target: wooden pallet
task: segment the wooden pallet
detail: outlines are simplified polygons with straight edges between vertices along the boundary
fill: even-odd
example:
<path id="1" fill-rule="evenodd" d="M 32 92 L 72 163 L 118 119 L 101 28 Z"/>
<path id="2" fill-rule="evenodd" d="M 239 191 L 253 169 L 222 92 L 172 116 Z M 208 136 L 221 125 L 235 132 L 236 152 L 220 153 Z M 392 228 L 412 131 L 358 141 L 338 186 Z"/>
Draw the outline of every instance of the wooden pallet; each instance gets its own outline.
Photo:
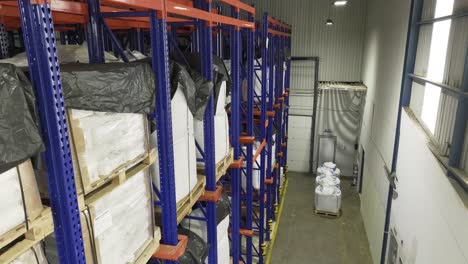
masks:
<path id="1" fill-rule="evenodd" d="M 0 255 L 0 263 L 9 263 L 28 250 L 54 231 L 53 219 L 50 207 L 44 207 L 44 208 L 40 215 L 35 219 L 29 222 L 29 229 L 25 229 L 27 225 L 23 224 L 12 230 L 2 235 L 0 239 L 0 246 L 2 250 L 7 249 L 2 253 Z M 19 242 L 13 242 L 17 240 Z"/>
<path id="2" fill-rule="evenodd" d="M 79 173 L 75 175 L 77 183 L 77 193 L 86 195 L 96 190 L 105 185 L 109 182 L 121 177 L 121 175 L 142 163 L 147 164 L 152 164 L 156 160 L 157 156 L 157 152 L 155 148 L 154 148 L 144 154 L 139 156 L 132 160 L 128 161 L 112 171 L 109 175 L 101 176 L 99 180 L 90 184 L 85 182 L 85 178 L 81 178 Z M 75 160 L 75 158 L 72 159 Z"/>
<path id="3" fill-rule="evenodd" d="M 148 243 L 138 255 L 140 256 L 137 259 L 134 263 L 135 264 L 146 264 L 157 250 L 159 248 L 161 237 L 161 233 L 160 228 L 156 226 L 155 229 L 154 235 L 154 239 Z"/>
<path id="4" fill-rule="evenodd" d="M 340 217 L 342 212 L 341 208 L 338 213 L 333 212 L 322 211 L 320 210 L 314 209 L 315 213 L 319 216 L 325 218 L 335 219 Z"/>
<path id="5" fill-rule="evenodd" d="M 187 215 L 191 213 L 192 209 L 192 208 L 199 199 L 202 194 L 203 196 L 203 194 L 205 190 L 206 180 L 205 176 L 199 175 L 198 176 L 198 181 L 197 183 L 191 192 L 185 197 L 178 202 L 176 206 L 177 210 L 177 223 L 179 224 Z"/>
<path id="6" fill-rule="evenodd" d="M 225 175 L 230 166 L 233 162 L 234 161 L 234 157 L 233 148 L 230 148 L 230 149 L 227 155 L 220 161 L 216 164 L 216 181 L 219 181 L 220 178 Z M 199 174 L 205 175 L 204 166 L 205 165 L 200 165 L 196 167 Z"/>
<path id="7" fill-rule="evenodd" d="M 87 204 L 89 204 L 95 201 L 111 191 L 117 187 L 125 183 L 127 180 L 141 171 L 149 168 L 149 166 L 155 162 L 157 158 L 156 149 L 152 149 L 145 158 L 138 163 L 134 166 L 126 170 L 124 170 L 119 173 L 108 179 L 106 183 L 100 186 L 100 188 L 96 189 L 92 192 L 85 195 L 83 192 L 78 195 L 78 202 L 80 211 L 84 210 Z"/>

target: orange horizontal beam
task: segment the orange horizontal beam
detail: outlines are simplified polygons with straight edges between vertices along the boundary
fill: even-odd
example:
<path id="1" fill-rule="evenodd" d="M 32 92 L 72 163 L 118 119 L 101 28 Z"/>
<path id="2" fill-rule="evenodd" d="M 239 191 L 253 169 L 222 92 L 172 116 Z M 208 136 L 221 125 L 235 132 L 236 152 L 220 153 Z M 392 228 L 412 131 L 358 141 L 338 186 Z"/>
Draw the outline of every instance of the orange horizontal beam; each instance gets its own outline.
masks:
<path id="1" fill-rule="evenodd" d="M 271 35 L 281 36 L 285 36 L 289 37 L 292 35 L 289 33 L 283 32 L 272 29 L 268 29 L 268 33 L 273 34 Z"/>
<path id="2" fill-rule="evenodd" d="M 101 0 L 101 5 L 104 5 L 114 7 L 119 7 L 134 8 L 148 10 L 152 10 L 163 11 L 163 1 L 165 0 Z"/>
<path id="3" fill-rule="evenodd" d="M 274 104 L 273 107 L 275 109 L 280 109 L 281 108 L 281 104 Z"/>
<path id="4" fill-rule="evenodd" d="M 268 184 L 269 185 L 273 184 L 273 178 L 268 178 L 270 179 L 265 179 L 265 184 Z"/>
<path id="5" fill-rule="evenodd" d="M 157 258 L 158 259 L 176 261 L 184 254 L 187 247 L 188 241 L 188 237 L 183 235 L 178 235 L 178 239 L 179 241 L 177 245 L 175 246 L 160 244 L 160 245 L 156 252 L 153 254 L 153 258 Z"/>
<path id="6" fill-rule="evenodd" d="M 286 29 L 291 29 L 293 28 L 289 25 L 275 19 L 271 17 L 270 18 L 269 16 L 267 21 L 272 24 L 275 25 L 282 27 Z"/>
<path id="7" fill-rule="evenodd" d="M 284 103 L 285 98 L 283 97 L 279 97 L 278 100 L 278 102 L 282 103 L 283 101 Z"/>
<path id="8" fill-rule="evenodd" d="M 273 117 L 275 116 L 275 112 L 273 111 L 267 111 L 266 113 L 267 117 Z M 255 111 L 254 112 L 254 116 L 261 116 L 261 111 L 257 111 L 259 110 Z"/>
<path id="9" fill-rule="evenodd" d="M 277 157 L 281 158 L 282 156 L 283 158 L 283 152 L 279 152 L 278 154 L 277 152 Z"/>
<path id="10" fill-rule="evenodd" d="M 251 14 L 255 17 L 255 8 L 247 4 L 240 2 L 242 1 L 234 0 L 220 0 L 220 1 L 242 10 L 243 10 Z"/>
<path id="11" fill-rule="evenodd" d="M 57 0 L 52 0 L 51 3 L 51 7 L 52 11 L 67 13 L 74 14 L 87 15 L 88 11 L 86 3 L 80 2 L 65 1 Z"/>
<path id="12" fill-rule="evenodd" d="M 245 158 L 241 157 L 237 160 L 234 160 L 231 164 L 229 168 L 234 169 L 238 169 L 242 168 L 242 166 L 244 159 Z"/>
<path id="13" fill-rule="evenodd" d="M 203 201 L 216 202 L 219 200 L 222 195 L 223 186 L 217 186 L 216 190 L 215 191 L 211 191 L 205 190 L 204 194 L 201 197 L 200 195 L 199 201 Z"/>
<path id="14" fill-rule="evenodd" d="M 253 136 L 241 136 L 240 139 L 240 143 L 243 144 L 250 144 L 254 142 L 255 137 Z"/>
<path id="15" fill-rule="evenodd" d="M 264 139 L 261 144 L 257 149 L 253 157 L 253 162 L 255 162 L 258 157 L 264 148 L 265 148 L 266 144 L 266 139 Z"/>

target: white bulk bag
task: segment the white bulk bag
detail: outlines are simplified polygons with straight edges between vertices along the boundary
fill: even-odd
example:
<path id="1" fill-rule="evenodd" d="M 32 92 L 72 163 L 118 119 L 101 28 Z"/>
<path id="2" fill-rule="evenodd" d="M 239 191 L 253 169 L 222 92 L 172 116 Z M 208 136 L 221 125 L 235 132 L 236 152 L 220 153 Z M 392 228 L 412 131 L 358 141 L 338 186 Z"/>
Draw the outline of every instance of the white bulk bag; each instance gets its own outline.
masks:
<path id="1" fill-rule="evenodd" d="M 214 118 L 215 147 L 215 163 L 219 162 L 225 158 L 229 152 L 230 148 L 229 139 L 229 125 L 228 116 L 225 110 L 226 98 L 226 82 L 223 82 L 220 88 L 219 94 L 217 100 Z M 204 130 L 203 121 L 194 119 L 194 124 L 195 138 L 201 149 L 204 151 Z M 196 154 L 198 159 L 203 158 L 201 154 L 197 149 Z"/>
<path id="2" fill-rule="evenodd" d="M 172 109 L 172 119 L 174 163 L 176 198 L 176 202 L 178 202 L 190 193 L 197 183 L 196 155 L 196 151 L 194 133 L 193 116 L 188 107 L 183 92 L 179 89 L 178 89 L 171 101 Z M 160 191 L 159 161 L 157 161 L 151 166 L 153 181 Z M 154 131 L 151 136 L 150 143 L 151 147 L 157 147 L 157 131 Z"/>
<path id="3" fill-rule="evenodd" d="M 315 188 L 315 206 L 316 210 L 327 212 L 336 213 L 340 212 L 341 204 L 341 190 L 336 187 L 324 186 L 320 185 Z"/>

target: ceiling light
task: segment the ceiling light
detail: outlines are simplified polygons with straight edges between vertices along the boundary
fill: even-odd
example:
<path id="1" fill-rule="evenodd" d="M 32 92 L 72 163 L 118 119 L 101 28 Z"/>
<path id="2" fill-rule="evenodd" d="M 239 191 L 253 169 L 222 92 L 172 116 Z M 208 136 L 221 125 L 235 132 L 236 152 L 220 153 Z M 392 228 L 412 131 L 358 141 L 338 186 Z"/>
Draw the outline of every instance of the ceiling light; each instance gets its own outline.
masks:
<path id="1" fill-rule="evenodd" d="M 349 2 L 346 0 L 335 0 L 333 3 L 334 6 L 344 6 Z"/>
<path id="2" fill-rule="evenodd" d="M 325 24 L 326 26 L 330 26 L 334 25 L 333 19 L 332 21 L 330 18 L 326 20 Z"/>

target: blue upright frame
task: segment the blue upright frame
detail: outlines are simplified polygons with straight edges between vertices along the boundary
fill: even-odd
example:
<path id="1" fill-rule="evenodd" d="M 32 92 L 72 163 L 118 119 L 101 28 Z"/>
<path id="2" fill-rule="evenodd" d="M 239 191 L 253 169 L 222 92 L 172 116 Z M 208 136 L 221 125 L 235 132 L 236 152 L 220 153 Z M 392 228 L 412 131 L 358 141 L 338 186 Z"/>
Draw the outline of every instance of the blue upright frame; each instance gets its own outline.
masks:
<path id="1" fill-rule="evenodd" d="M 74 173 L 70 148 L 66 114 L 63 95 L 59 63 L 57 59 L 54 27 L 49 4 L 31 4 L 29 0 L 18 0 L 19 5 L 23 34 L 30 72 L 30 78 L 36 93 L 39 112 L 46 147 L 45 158 L 47 166 L 47 179 L 50 202 L 53 215 L 55 233 L 59 258 L 60 263 L 86 263 L 82 235 L 75 183 Z"/>

